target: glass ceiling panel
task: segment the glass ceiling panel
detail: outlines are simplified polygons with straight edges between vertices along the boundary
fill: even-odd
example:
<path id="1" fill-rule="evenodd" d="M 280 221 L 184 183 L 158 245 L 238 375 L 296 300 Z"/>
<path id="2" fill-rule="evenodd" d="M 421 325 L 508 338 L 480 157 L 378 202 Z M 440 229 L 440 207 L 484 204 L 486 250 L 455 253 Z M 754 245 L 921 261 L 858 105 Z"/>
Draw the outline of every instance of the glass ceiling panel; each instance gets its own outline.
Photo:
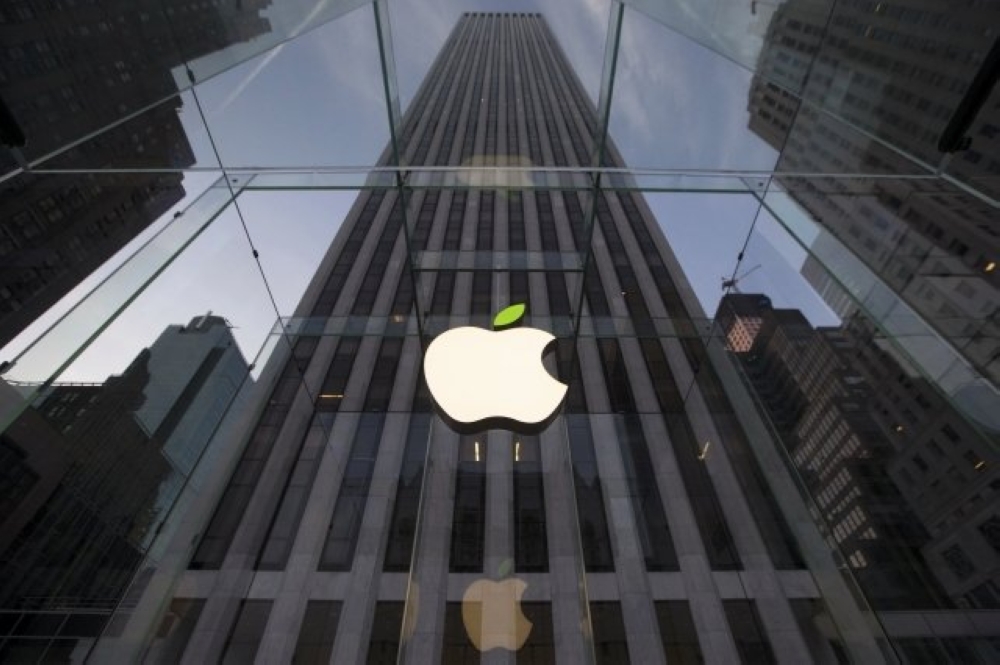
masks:
<path id="1" fill-rule="evenodd" d="M 267 192 L 243 190 L 236 201 L 246 227 L 246 235 L 258 255 L 258 261 L 279 313 L 289 315 L 297 311 L 297 306 L 312 277 L 318 270 L 358 193 L 350 190 L 291 192 Z M 296 222 L 290 225 L 284 221 L 292 217 Z"/>
<path id="2" fill-rule="evenodd" d="M 778 148 L 770 146 L 750 129 L 747 104 L 752 78 L 748 70 L 722 58 L 704 46 L 634 10 L 626 10 L 623 25 L 611 107 L 609 135 L 629 166 L 635 168 L 727 170 L 771 170 L 778 157 Z"/>
<path id="3" fill-rule="evenodd" d="M 388 120 L 375 34 L 374 14 L 368 4 L 325 24 L 294 41 L 273 49 L 196 86 L 195 91 L 216 149 L 225 168 L 269 167 L 312 168 L 328 166 L 373 165 L 389 141 Z"/>
<path id="4" fill-rule="evenodd" d="M 100 4 L 22 3 L 4 14 L 5 73 L 4 95 L 13 116 L 28 140 L 21 153 L 31 162 L 175 95 L 185 86 L 178 85 L 175 71 L 181 69 L 185 58 L 218 46 L 206 44 L 200 23 L 219 11 L 214 5 L 191 6 L 189 30 L 174 33 L 162 2 L 117 3 L 113 10 Z"/>
<path id="5" fill-rule="evenodd" d="M 725 58 L 745 68 L 752 69 L 756 67 L 768 27 L 778 8 L 785 4 L 784 0 L 765 1 L 713 0 L 706 2 L 697 2 L 693 0 L 624 0 L 624 4 L 643 13 L 680 34 Z M 819 13 L 828 12 L 829 2 L 821 0 L 812 0 L 806 4 Z"/>
<path id="6" fill-rule="evenodd" d="M 751 194 L 735 194 L 724 196 L 705 196 L 695 192 L 679 193 L 646 193 L 645 198 L 668 242 L 675 259 L 707 316 L 713 316 L 727 281 L 732 280 L 735 269 L 738 280 L 755 278 L 758 270 L 763 272 L 763 266 L 751 272 L 759 262 L 751 262 L 745 258 L 739 261 L 755 222 L 760 205 L 759 200 Z"/>
<path id="7" fill-rule="evenodd" d="M 162 213 L 159 218 L 112 259 L 96 270 L 61 302 L 4 349 L 4 360 L 14 362 L 4 373 L 5 380 L 38 385 L 60 374 L 94 338 L 101 337 L 107 326 L 149 285 L 157 282 L 164 268 L 188 247 L 230 204 L 233 193 L 226 184 L 216 182 L 197 197 L 182 199 Z M 99 193 L 133 201 L 142 192 L 118 181 L 121 176 L 88 176 L 87 181 L 100 188 Z M 98 220 L 93 229 L 98 233 L 109 228 Z M 46 176 L 50 184 L 71 176 Z M 158 283 L 158 288 L 169 288 L 170 279 Z M 197 262 L 189 267 L 191 276 L 197 274 Z M 173 273 L 187 279 L 189 273 Z M 72 251 L 73 245 L 68 243 L 65 250 Z"/>
<path id="8" fill-rule="evenodd" d="M 33 167 L 34 171 L 42 173 L 90 172 L 103 171 L 191 171 L 206 170 L 218 172 L 221 165 L 215 154 L 196 99 L 192 91 L 188 90 L 142 110 L 120 122 L 82 139 L 67 149 L 60 151 Z"/>
<path id="9" fill-rule="evenodd" d="M 215 10 L 219 15 L 209 17 L 215 20 L 207 25 L 193 25 L 188 6 L 171 9 L 169 1 L 167 10 L 174 30 L 181 33 L 202 31 L 214 42 L 208 52 L 187 55 L 189 67 L 196 82 L 202 82 L 221 72 L 293 39 L 362 6 L 370 4 L 369 0 L 251 0 Z"/>

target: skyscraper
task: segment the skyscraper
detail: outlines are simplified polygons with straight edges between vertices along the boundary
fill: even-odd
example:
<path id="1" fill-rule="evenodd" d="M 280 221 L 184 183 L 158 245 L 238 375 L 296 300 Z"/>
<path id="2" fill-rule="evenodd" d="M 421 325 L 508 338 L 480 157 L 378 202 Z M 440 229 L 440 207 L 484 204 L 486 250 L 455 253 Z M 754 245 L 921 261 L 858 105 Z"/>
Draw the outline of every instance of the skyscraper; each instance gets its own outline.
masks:
<path id="1" fill-rule="evenodd" d="M 141 587 L 143 561 L 152 554 L 151 546 L 224 416 L 247 379 L 247 366 L 224 319 L 206 314 L 185 325 L 170 326 L 119 375 L 97 384 L 57 384 L 44 388 L 39 398 L 0 437 L 5 490 L 3 512 L 0 516 L 0 613 L 4 618 L 0 660 L 12 662 L 54 662 L 85 657 L 132 586 Z M 3 407 L 18 400 L 16 387 L 1 383 Z"/>
<path id="2" fill-rule="evenodd" d="M 996 268 L 1000 250 L 996 228 L 997 162 L 1000 108 L 995 102 L 985 103 L 966 128 L 969 144 L 946 155 L 937 146 L 953 114 L 971 90 L 976 69 L 989 70 L 985 55 L 996 50 L 997 7 L 975 4 L 962 13 L 914 0 L 892 3 L 842 2 L 833 7 L 803 0 L 792 0 L 775 9 L 748 98 L 749 128 L 782 152 L 777 170 L 790 175 L 779 179 L 798 204 L 912 308 L 984 375 L 996 381 L 1000 367 L 996 316 L 1000 306 Z M 802 272 L 838 312 L 844 310 L 843 289 L 831 288 L 830 277 L 810 261 Z M 955 179 L 953 184 L 906 177 L 919 172 L 918 160 Z M 858 171 L 879 175 L 873 181 L 848 183 L 834 175 Z M 847 283 L 856 298 L 864 296 L 864 285 Z M 816 242 L 830 252 L 828 238 Z M 843 273 L 838 278 L 850 281 L 853 275 Z M 815 174 L 806 178 L 795 177 L 797 173 Z"/>
<path id="3" fill-rule="evenodd" d="M 292 318 L 282 324 L 292 337 L 261 376 L 272 392 L 237 438 L 243 450 L 214 490 L 219 499 L 178 532 L 167 558 L 187 566 L 177 576 L 166 566 L 149 585 L 171 598 L 148 594 L 123 619 L 134 638 L 126 645 L 107 640 L 97 653 L 109 657 L 140 644 L 150 662 L 253 661 L 370 662 L 479 662 L 481 656 L 490 662 L 774 662 L 835 662 L 845 651 L 868 663 L 881 657 L 816 531 L 802 523 L 797 533 L 815 546 L 804 554 L 778 504 L 795 515 L 796 495 L 776 500 L 751 450 L 752 443 L 729 400 L 726 384 L 709 363 L 691 289 L 641 195 L 586 187 L 490 186 L 489 173 L 471 187 L 424 189 L 419 183 L 361 193 Z M 557 166 L 622 165 L 614 146 L 600 146 L 594 108 L 540 14 L 468 14 L 461 17 L 407 112 L 396 148 L 400 162 L 415 165 L 553 164 Z M 529 324 L 559 337 L 548 368 L 570 387 L 558 417 L 542 431 L 454 431 L 436 412 L 421 372 L 422 351 L 437 334 L 463 324 L 489 326 L 493 314 L 513 303 L 527 303 Z M 529 630 L 502 599 L 519 596 Z"/>
<path id="4" fill-rule="evenodd" d="M 872 340 L 870 321 L 857 313 L 838 327 L 813 328 L 798 310 L 772 308 L 768 299 L 756 293 L 724 296 L 716 320 L 724 334 L 745 329 L 741 318 L 756 323 L 757 331 L 749 345 L 729 347 L 745 369 L 749 380 L 779 432 L 790 461 L 802 476 L 831 535 L 868 598 L 877 609 L 946 609 L 960 607 L 995 609 L 1000 603 L 996 590 L 997 551 L 989 543 L 993 513 L 986 499 L 998 482 L 991 441 L 981 434 L 923 378 Z"/>
<path id="5" fill-rule="evenodd" d="M 194 165 L 195 156 L 178 114 L 183 105 L 175 73 L 201 56 L 268 32 L 271 26 L 259 13 L 270 1 L 191 3 L 169 0 L 165 2 L 104 2 L 98 7 L 81 6 L 74 2 L 55 2 L 37 6 L 22 2 L 0 10 L 6 57 L 0 59 L 0 98 L 27 140 L 19 152 L 28 163 L 55 154 L 43 168 L 66 171 L 57 177 L 34 174 L 13 174 L 18 164 L 10 159 L 0 163 L 0 339 L 2 347 L 151 223 L 185 197 L 180 170 Z M 105 174 L 79 173 L 88 169 L 111 171 Z M 168 22 L 164 17 L 176 15 L 184 19 Z"/>

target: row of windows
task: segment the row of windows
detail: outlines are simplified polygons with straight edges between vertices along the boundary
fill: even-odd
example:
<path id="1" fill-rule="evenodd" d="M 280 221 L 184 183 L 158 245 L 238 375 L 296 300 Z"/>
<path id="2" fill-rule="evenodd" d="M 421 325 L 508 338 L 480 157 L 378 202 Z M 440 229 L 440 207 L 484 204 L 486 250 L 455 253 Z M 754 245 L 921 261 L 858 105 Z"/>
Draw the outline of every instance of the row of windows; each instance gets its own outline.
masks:
<path id="1" fill-rule="evenodd" d="M 667 662 L 678 665 L 697 665 L 705 660 L 689 604 L 683 600 L 654 601 L 654 608 L 661 642 Z M 341 601 L 309 600 L 298 633 L 292 662 L 298 664 L 326 663 L 332 657 L 343 605 Z M 448 601 L 445 606 L 442 636 L 442 663 L 479 663 L 483 649 L 488 648 L 488 641 L 476 632 L 476 619 L 483 620 L 481 606 Z M 595 657 L 598 665 L 625 665 L 632 662 L 621 604 L 613 601 L 593 601 L 588 607 Z M 723 600 L 723 609 L 742 664 L 766 665 L 777 661 L 761 624 L 756 604 L 749 600 Z M 272 600 L 243 600 L 225 642 L 222 658 L 223 663 L 249 663 L 256 657 L 272 607 Z M 203 599 L 174 599 L 151 655 L 153 662 L 178 662 L 204 608 Z M 399 601 L 380 601 L 375 604 L 365 662 L 370 665 L 395 664 L 400 656 L 400 637 L 404 620 L 404 603 Z M 521 602 L 521 611 L 531 626 L 516 654 L 517 663 L 548 664 L 556 661 L 551 605 L 546 602 Z M 801 605 L 811 601 L 793 601 L 799 623 L 811 620 L 808 614 L 812 610 Z"/>

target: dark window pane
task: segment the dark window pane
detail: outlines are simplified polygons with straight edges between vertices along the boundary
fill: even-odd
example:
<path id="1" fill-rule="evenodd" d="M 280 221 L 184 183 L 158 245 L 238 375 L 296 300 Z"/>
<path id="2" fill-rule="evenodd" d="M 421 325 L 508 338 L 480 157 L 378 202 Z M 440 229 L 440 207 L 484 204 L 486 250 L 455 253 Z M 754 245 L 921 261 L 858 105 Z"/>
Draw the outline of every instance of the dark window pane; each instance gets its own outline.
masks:
<path id="1" fill-rule="evenodd" d="M 516 665 L 546 665 L 556 662 L 551 611 L 551 605 L 547 602 L 523 602 L 521 605 L 523 613 L 532 626 L 524 645 L 516 653 Z"/>
<path id="2" fill-rule="evenodd" d="M 341 571 L 350 570 L 366 503 L 378 447 L 384 423 L 384 414 L 373 414 L 367 413 L 362 415 L 357 429 L 338 497 L 328 530 L 326 542 L 319 564 L 319 570 Z"/>
<path id="3" fill-rule="evenodd" d="M 687 601 L 682 600 L 656 601 L 655 606 L 662 643 L 667 661 L 672 664 L 683 665 L 699 665 L 704 662 L 696 630 Z"/>
<path id="4" fill-rule="evenodd" d="M 194 630 L 205 603 L 205 599 L 196 599 L 174 598 L 158 629 L 156 636 L 147 656 L 147 661 L 151 663 L 175 663 L 179 662 Z"/>
<path id="5" fill-rule="evenodd" d="M 662 502 L 641 424 L 637 416 L 615 416 L 615 422 L 627 480 L 632 498 L 632 505 L 648 570 L 653 571 L 679 570 L 678 564 Z"/>
<path id="6" fill-rule="evenodd" d="M 442 663 L 448 665 L 480 665 L 480 650 L 470 639 L 463 618 L 463 603 L 457 602 L 447 602 L 445 611 L 444 640 L 442 654 Z M 472 608 L 466 607 L 467 613 Z"/>
<path id="7" fill-rule="evenodd" d="M 292 661 L 295 665 L 326 665 L 329 661 L 333 646 L 339 620 L 342 602 L 329 601 L 309 600 L 306 609 Z"/>
<path id="8" fill-rule="evenodd" d="M 522 436 L 515 440 L 514 479 L 514 521 L 515 569 L 522 572 L 548 572 L 548 558 L 543 479 L 538 438 L 534 436 Z"/>
<path id="9" fill-rule="evenodd" d="M 591 623 L 596 661 L 598 665 L 627 665 L 630 661 L 627 645 L 627 640 L 619 602 L 590 602 Z M 674 663 L 669 658 L 667 662 Z"/>
<path id="10" fill-rule="evenodd" d="M 268 600 L 243 600 L 231 632 L 225 644 L 221 663 L 236 665 L 252 662 L 255 656 L 265 629 L 272 602 Z"/>
<path id="11" fill-rule="evenodd" d="M 384 565 L 384 571 L 403 572 L 409 570 L 420 502 L 425 460 L 430 427 L 430 415 L 420 413 L 411 417 L 402 466 L 397 487 L 394 510 L 390 525 Z"/>
<path id="12" fill-rule="evenodd" d="M 456 473 L 455 498 L 453 516 L 450 567 L 451 572 L 482 572 L 484 549 L 486 483 L 485 465 L 486 457 L 485 445 L 473 437 L 465 436 L 460 443 L 459 461 Z"/>
<path id="13" fill-rule="evenodd" d="M 586 570 L 590 572 L 603 572 L 612 571 L 614 567 L 612 550 L 606 521 L 603 495 L 588 417 L 579 415 L 567 415 L 566 420 L 573 467 L 577 514 L 579 522 L 580 536 Z"/>
<path id="14" fill-rule="evenodd" d="M 404 608 L 404 602 L 388 601 L 378 601 L 376 605 L 367 657 L 367 665 L 396 665 Z"/>
<path id="15" fill-rule="evenodd" d="M 722 604 L 742 662 L 747 665 L 770 665 L 777 662 L 766 635 L 754 602 L 749 600 L 724 600 Z"/>

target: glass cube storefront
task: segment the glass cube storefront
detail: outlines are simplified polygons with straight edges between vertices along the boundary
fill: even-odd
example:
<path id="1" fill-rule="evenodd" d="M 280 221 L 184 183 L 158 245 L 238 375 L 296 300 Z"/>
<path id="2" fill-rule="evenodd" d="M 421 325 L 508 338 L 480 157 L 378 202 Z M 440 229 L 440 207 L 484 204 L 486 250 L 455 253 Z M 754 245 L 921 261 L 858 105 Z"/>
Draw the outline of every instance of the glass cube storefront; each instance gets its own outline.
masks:
<path id="1" fill-rule="evenodd" d="M 609 0 L 141 1 L 19 0 L 0 7 L 0 346 L 0 662 L 594 663 L 986 663 L 1000 661 L 1000 421 L 997 263 L 1000 259 L 1000 8 L 987 3 L 790 0 L 777 2 Z"/>

